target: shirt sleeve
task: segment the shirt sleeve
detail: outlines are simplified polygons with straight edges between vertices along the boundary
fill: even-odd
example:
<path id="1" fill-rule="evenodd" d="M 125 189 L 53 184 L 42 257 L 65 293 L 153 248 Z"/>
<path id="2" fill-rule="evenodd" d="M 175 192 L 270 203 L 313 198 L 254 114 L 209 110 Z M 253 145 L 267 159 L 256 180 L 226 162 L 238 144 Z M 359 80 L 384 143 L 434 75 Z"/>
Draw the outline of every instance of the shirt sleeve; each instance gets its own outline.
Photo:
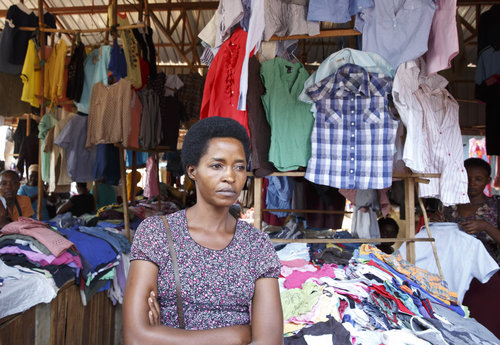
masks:
<path id="1" fill-rule="evenodd" d="M 164 247 L 164 243 L 166 240 L 163 235 L 165 230 L 163 222 L 160 217 L 148 217 L 142 222 L 140 224 L 134 236 L 130 256 L 130 260 L 143 260 L 152 262 L 160 267 L 162 259 L 161 251 Z"/>
<path id="2" fill-rule="evenodd" d="M 28 196 L 28 195 L 24 187 L 24 185 L 20 187 L 17 194 L 20 195 Z"/>
<path id="3" fill-rule="evenodd" d="M 255 235 L 252 244 L 251 252 L 255 253 L 254 260 L 254 264 L 255 280 L 262 278 L 279 278 L 281 268 L 281 264 L 274 248 L 267 234 L 255 228 L 253 229 Z"/>

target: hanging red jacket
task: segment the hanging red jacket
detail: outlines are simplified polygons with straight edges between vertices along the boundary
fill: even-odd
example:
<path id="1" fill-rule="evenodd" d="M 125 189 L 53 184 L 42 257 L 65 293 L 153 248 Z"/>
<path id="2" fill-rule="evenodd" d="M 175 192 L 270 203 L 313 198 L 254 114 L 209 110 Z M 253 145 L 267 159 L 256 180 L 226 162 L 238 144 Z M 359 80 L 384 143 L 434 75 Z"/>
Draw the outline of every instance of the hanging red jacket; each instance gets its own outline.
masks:
<path id="1" fill-rule="evenodd" d="M 240 86 L 240 79 L 245 52 L 247 33 L 243 29 L 239 28 L 234 31 L 231 37 L 222 44 L 211 64 L 206 77 L 200 114 L 200 119 L 213 116 L 220 116 L 234 119 L 245 127 L 250 136 L 248 126 L 247 111 L 243 111 L 237 110 Z"/>

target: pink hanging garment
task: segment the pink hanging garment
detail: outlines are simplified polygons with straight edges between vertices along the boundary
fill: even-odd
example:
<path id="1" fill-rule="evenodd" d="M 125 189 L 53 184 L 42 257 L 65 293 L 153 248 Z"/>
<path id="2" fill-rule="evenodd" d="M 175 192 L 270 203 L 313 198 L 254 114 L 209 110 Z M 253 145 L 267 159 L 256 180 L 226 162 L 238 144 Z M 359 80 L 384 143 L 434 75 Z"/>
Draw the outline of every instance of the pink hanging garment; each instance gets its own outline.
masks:
<path id="1" fill-rule="evenodd" d="M 146 182 L 144 190 L 144 197 L 151 198 L 159 195 L 159 188 L 158 184 L 157 175 L 156 162 L 153 156 L 151 156 L 147 159 L 146 166 Z"/>

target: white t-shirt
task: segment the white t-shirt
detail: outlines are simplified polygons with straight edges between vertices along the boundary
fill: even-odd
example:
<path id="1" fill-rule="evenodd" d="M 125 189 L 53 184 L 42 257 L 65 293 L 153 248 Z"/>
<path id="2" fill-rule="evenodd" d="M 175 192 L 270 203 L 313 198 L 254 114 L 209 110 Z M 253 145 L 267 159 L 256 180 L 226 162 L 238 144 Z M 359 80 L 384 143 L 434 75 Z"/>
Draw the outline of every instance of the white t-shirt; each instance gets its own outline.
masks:
<path id="1" fill-rule="evenodd" d="M 450 290 L 457 292 L 459 301 L 462 302 L 463 298 L 469 287 L 471 280 L 474 278 L 485 284 L 500 268 L 493 258 L 489 254 L 481 241 L 459 229 L 457 223 L 430 223 L 429 226 L 432 237 L 434 238 L 440 264 L 446 281 Z M 416 260 L 415 265 L 432 273 L 439 274 L 439 273 L 430 242 L 416 242 L 415 248 L 416 256 Z M 428 238 L 427 233 L 424 226 L 416 236 L 418 238 Z M 404 243 L 400 249 L 401 255 L 406 259 L 406 247 Z"/>

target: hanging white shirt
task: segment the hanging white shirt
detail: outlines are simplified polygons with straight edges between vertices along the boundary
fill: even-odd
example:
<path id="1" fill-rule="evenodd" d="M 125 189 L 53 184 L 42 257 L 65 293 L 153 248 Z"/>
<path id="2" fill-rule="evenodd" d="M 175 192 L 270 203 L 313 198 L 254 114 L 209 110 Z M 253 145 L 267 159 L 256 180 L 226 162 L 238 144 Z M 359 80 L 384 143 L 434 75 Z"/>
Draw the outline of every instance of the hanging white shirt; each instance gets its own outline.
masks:
<path id="1" fill-rule="evenodd" d="M 395 76 L 392 93 L 394 102 L 402 121 L 405 125 L 407 134 L 403 154 L 403 160 L 408 168 L 417 173 L 441 173 L 441 178 L 431 178 L 429 184 L 419 184 L 419 196 L 439 198 L 445 206 L 468 203 L 467 187 L 468 185 L 467 174 L 463 164 L 463 153 L 461 133 L 459 125 L 459 107 L 457 102 L 445 88 L 448 82 L 444 77 L 434 74 L 429 76 L 425 75 L 425 64 L 422 58 L 406 62 L 400 65 Z"/>
<path id="2" fill-rule="evenodd" d="M 459 301 L 462 302 L 463 298 L 469 287 L 471 281 L 474 277 L 484 284 L 500 269 L 498 265 L 488 252 L 481 241 L 459 229 L 457 223 L 430 223 L 429 227 L 432 236 L 435 240 L 436 249 L 445 280 L 448 284 L 448 288 L 452 291 L 457 292 Z M 431 244 L 428 242 L 416 242 L 415 246 L 416 258 L 415 265 L 432 273 L 439 274 L 436 263 Z M 428 238 L 427 233 L 423 227 L 420 232 L 414 237 L 418 238 Z M 399 250 L 404 259 L 406 257 L 406 247 L 404 242 Z"/>

